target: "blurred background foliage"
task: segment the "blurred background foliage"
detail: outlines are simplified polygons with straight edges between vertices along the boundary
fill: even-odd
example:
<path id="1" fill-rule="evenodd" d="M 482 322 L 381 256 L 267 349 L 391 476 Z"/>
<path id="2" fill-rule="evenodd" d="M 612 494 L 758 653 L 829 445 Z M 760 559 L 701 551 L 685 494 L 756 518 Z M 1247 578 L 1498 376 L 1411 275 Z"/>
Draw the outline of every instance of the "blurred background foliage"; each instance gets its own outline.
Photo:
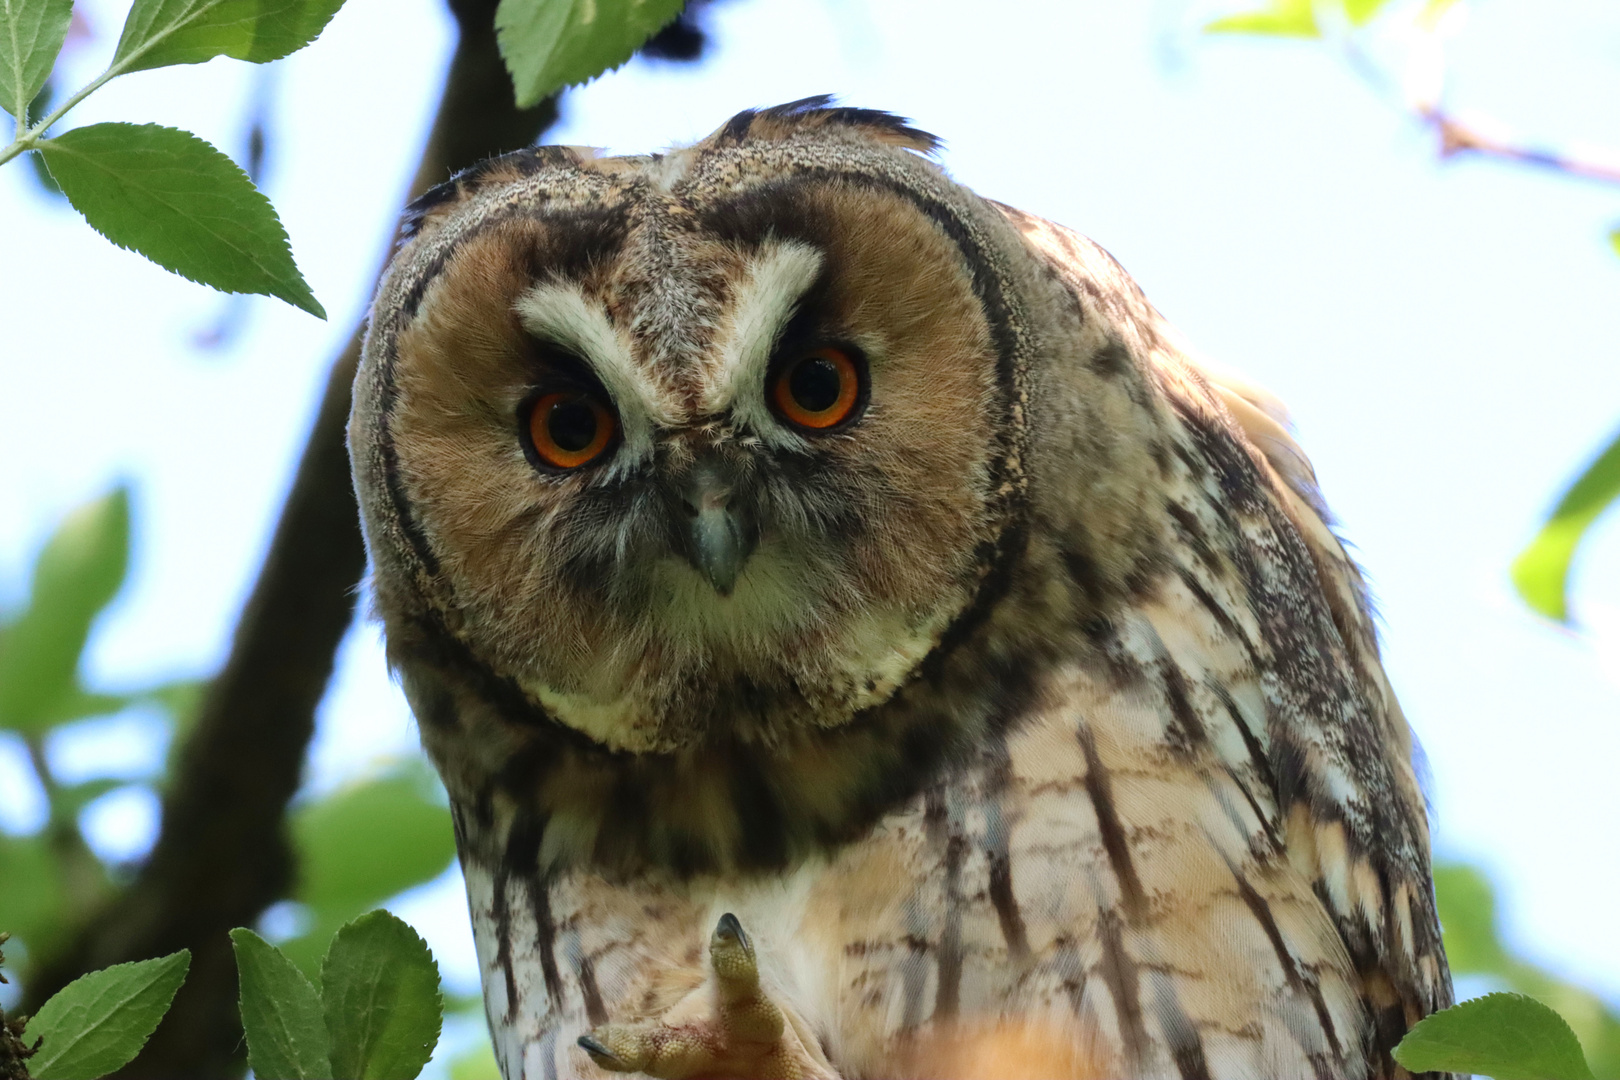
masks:
<path id="1" fill-rule="evenodd" d="M 1441 159 L 1472 155 L 1546 170 L 1569 177 L 1620 185 L 1620 163 L 1568 154 L 1508 138 L 1484 126 L 1459 119 L 1445 108 L 1447 83 L 1446 46 L 1455 34 L 1454 22 L 1467 10 L 1462 0 L 1271 0 L 1263 7 L 1221 16 L 1204 24 L 1205 33 L 1303 39 L 1325 44 L 1384 96 L 1434 132 Z M 1580 545 L 1604 513 L 1620 499 L 1620 434 L 1616 434 L 1566 488 L 1537 534 L 1512 562 L 1510 576 L 1523 601 L 1539 614 L 1561 623 L 1569 623 L 1568 589 L 1573 564 Z M 1609 247 L 1620 256 L 1620 225 L 1608 232 Z"/>
<path id="2" fill-rule="evenodd" d="M 1445 19 L 1461 9 L 1461 0 L 1427 0 L 1405 4 L 1388 0 L 1271 0 L 1263 7 L 1221 16 L 1205 24 L 1206 33 L 1296 38 L 1322 43 L 1418 122 L 1435 132 L 1440 158 L 1474 155 L 1584 179 L 1620 184 L 1620 164 L 1568 155 L 1521 142 L 1464 122 L 1446 111 Z M 1461 999 L 1495 991 L 1517 991 L 1550 1006 L 1567 1020 L 1581 1042 L 1595 1077 L 1620 1077 L 1620 1015 L 1594 992 L 1561 980 L 1513 954 L 1502 942 L 1493 888 L 1476 867 L 1453 863 L 1435 867 L 1435 887 L 1448 957 Z M 1617 434 L 1569 484 L 1535 537 L 1510 565 L 1510 576 L 1522 600 L 1535 613 L 1564 624 L 1570 621 L 1568 593 L 1572 567 L 1580 545 L 1596 523 L 1620 498 L 1620 438 Z M 1397 50 L 1379 50 L 1375 37 L 1380 32 L 1403 43 Z M 1620 256 L 1620 226 L 1609 231 L 1609 246 Z"/>
<path id="3" fill-rule="evenodd" d="M 23 986 L 52 957 L 60 954 L 138 873 L 142 855 L 107 844 L 93 823 L 107 816 L 154 814 L 170 785 L 208 684 L 190 679 L 115 690 L 86 683 L 84 658 L 99 614 L 117 598 L 129 565 L 132 518 L 129 491 L 121 487 L 82 507 L 61 523 L 33 560 L 29 583 L 0 589 L 0 595 L 27 596 L 13 611 L 0 615 L 0 739 L 21 747 L 31 776 L 16 781 L 42 791 L 46 804 L 33 828 L 0 833 L 0 928 L 14 934 L 9 958 Z M 443 791 L 420 758 L 385 763 L 334 791 L 295 799 L 285 814 L 295 865 L 291 886 L 260 918 L 258 928 L 312 974 L 334 931 L 348 920 L 444 873 L 455 855 Z M 1207 23 L 1209 32 L 1290 38 L 1326 47 L 1435 133 L 1441 156 L 1477 155 L 1593 179 L 1590 163 L 1484 136 L 1443 111 L 1444 64 L 1438 50 L 1424 46 L 1463 5 L 1457 0 L 1275 0 L 1251 11 L 1240 3 Z M 1620 1077 L 1620 1018 L 1598 995 L 1555 977 L 1504 946 L 1492 886 L 1477 868 L 1452 863 L 1436 868 L 1436 887 L 1459 997 L 1506 988 L 1544 1000 L 1569 1020 L 1599 1077 Z M 1582 538 L 1620 493 L 1620 440 L 1615 441 L 1569 484 L 1541 532 L 1511 567 L 1514 581 L 1533 611 L 1564 622 L 1569 569 Z M 132 720 L 156 750 L 137 767 L 124 762 L 102 768 L 69 762 L 71 747 L 97 741 L 115 724 Z M 702 3 L 695 4 L 642 49 L 643 56 L 686 63 L 703 56 Z M 256 93 L 240 157 L 257 177 L 266 154 L 268 94 Z M 201 344 L 217 346 L 239 334 L 246 309 L 233 298 Z M 479 1080 L 496 1075 L 488 1049 L 480 1046 L 451 1066 L 455 1080 Z M 1407 45 L 1392 68 L 1368 39 L 1393 33 Z M 481 1025 L 476 998 L 449 1001 L 468 1025 Z M 449 0 L 459 18 L 471 0 Z M 54 91 L 47 83 L 37 113 Z"/>
<path id="4" fill-rule="evenodd" d="M 1561 1014 L 1578 1036 L 1594 1076 L 1601 1078 L 1620 1077 L 1620 1014 L 1589 990 L 1561 980 L 1513 955 L 1502 943 L 1494 895 L 1490 883 L 1477 868 L 1458 864 L 1440 864 L 1435 867 L 1435 883 L 1446 948 L 1454 977 L 1458 979 L 1458 1000 L 1494 991 L 1513 991 L 1535 998 Z"/>
<path id="5" fill-rule="evenodd" d="M 183 741 L 203 685 L 197 682 L 171 682 L 131 692 L 107 693 L 84 686 L 81 663 L 96 616 L 117 597 L 128 567 L 131 520 L 128 492 L 122 488 L 77 510 L 54 532 L 34 563 L 26 607 L 0 625 L 0 728 L 25 744 L 38 786 L 47 794 L 48 810 L 38 831 L 20 835 L 0 833 L 0 924 L 10 931 L 12 968 L 26 983 L 31 958 L 49 954 L 125 880 L 132 869 L 113 854 L 95 852 L 87 825 L 97 800 L 160 797 L 169 777 L 173 752 L 142 772 L 61 780 L 52 765 L 52 739 L 135 710 L 158 722 L 148 736 L 173 748 Z M 411 760 L 323 796 L 292 805 L 288 822 L 300 865 L 293 894 L 270 918 L 271 937 L 312 977 L 335 931 L 350 919 L 443 872 L 454 857 L 454 843 L 444 793 L 423 760 Z"/>

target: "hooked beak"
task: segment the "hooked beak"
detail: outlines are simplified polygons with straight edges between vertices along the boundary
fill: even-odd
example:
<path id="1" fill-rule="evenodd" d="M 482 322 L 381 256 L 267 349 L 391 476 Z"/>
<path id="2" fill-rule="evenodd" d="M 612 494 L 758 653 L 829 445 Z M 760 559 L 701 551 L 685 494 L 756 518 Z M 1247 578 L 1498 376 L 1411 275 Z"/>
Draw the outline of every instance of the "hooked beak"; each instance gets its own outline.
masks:
<path id="1" fill-rule="evenodd" d="M 743 567 L 757 544 L 757 529 L 741 500 L 733 498 L 733 485 L 721 469 L 710 461 L 696 466 L 681 485 L 680 499 L 683 522 L 684 554 L 691 564 L 702 573 L 722 597 L 730 594 Z"/>

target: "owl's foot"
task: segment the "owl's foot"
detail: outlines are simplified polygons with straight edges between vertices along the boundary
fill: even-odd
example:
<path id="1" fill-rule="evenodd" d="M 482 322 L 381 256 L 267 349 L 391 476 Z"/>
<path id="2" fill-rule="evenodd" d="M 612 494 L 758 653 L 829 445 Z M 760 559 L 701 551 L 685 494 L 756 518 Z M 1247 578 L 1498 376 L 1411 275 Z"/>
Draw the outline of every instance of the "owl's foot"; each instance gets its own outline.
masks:
<path id="1" fill-rule="evenodd" d="M 809 1037 L 761 991 L 754 949 L 736 917 L 728 913 L 721 918 L 710 940 L 710 975 L 708 981 L 658 1020 L 643 1023 L 602 1025 L 577 1041 L 599 1067 L 616 1072 L 638 1072 L 663 1080 L 685 1080 L 695 1077 L 759 1080 L 838 1080 Z"/>

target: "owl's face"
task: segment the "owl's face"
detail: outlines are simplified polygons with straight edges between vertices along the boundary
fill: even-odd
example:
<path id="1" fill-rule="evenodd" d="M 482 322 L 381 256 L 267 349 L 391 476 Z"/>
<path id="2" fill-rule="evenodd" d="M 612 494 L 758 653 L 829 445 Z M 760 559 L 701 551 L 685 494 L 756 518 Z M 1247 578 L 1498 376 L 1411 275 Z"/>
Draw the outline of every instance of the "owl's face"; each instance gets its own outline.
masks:
<path id="1" fill-rule="evenodd" d="M 613 749 L 668 751 L 711 736 L 771 742 L 805 727 L 834 727 L 894 694 L 973 599 L 999 528 L 993 508 L 1004 479 L 1006 395 L 995 333 L 961 239 L 925 202 L 889 185 L 856 182 L 785 154 L 773 168 L 751 172 L 711 165 L 687 149 L 664 157 L 590 160 L 571 153 L 516 180 L 496 204 L 469 201 L 427 209 L 417 244 L 432 270 L 410 285 L 392 342 L 378 441 L 402 531 L 424 557 L 443 622 L 492 671 L 511 680 L 556 719 Z M 385 613 L 415 604 L 380 558 L 378 592 Z"/>

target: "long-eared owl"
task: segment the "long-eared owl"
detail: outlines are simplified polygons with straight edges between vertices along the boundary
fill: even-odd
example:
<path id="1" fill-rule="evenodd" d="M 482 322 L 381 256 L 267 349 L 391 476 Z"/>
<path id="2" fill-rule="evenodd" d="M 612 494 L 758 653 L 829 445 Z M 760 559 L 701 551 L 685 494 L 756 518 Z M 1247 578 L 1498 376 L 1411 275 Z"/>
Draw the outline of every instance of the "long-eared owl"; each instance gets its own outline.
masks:
<path id="1" fill-rule="evenodd" d="M 813 99 L 739 115 L 693 147 L 629 158 L 547 146 L 486 161 L 420 198 L 377 297 L 354 396 L 350 446 L 387 645 L 451 801 L 497 1055 L 507 1080 L 644 1072 L 659 1077 L 1035 1076 L 1357 1078 L 1405 1076 L 1390 1051 L 1413 1022 L 1451 1002 L 1409 730 L 1382 670 L 1362 579 L 1330 527 L 1311 469 L 1274 398 L 1196 361 L 1111 256 L 1079 234 L 965 190 L 930 159 L 937 140 L 893 116 Z"/>

